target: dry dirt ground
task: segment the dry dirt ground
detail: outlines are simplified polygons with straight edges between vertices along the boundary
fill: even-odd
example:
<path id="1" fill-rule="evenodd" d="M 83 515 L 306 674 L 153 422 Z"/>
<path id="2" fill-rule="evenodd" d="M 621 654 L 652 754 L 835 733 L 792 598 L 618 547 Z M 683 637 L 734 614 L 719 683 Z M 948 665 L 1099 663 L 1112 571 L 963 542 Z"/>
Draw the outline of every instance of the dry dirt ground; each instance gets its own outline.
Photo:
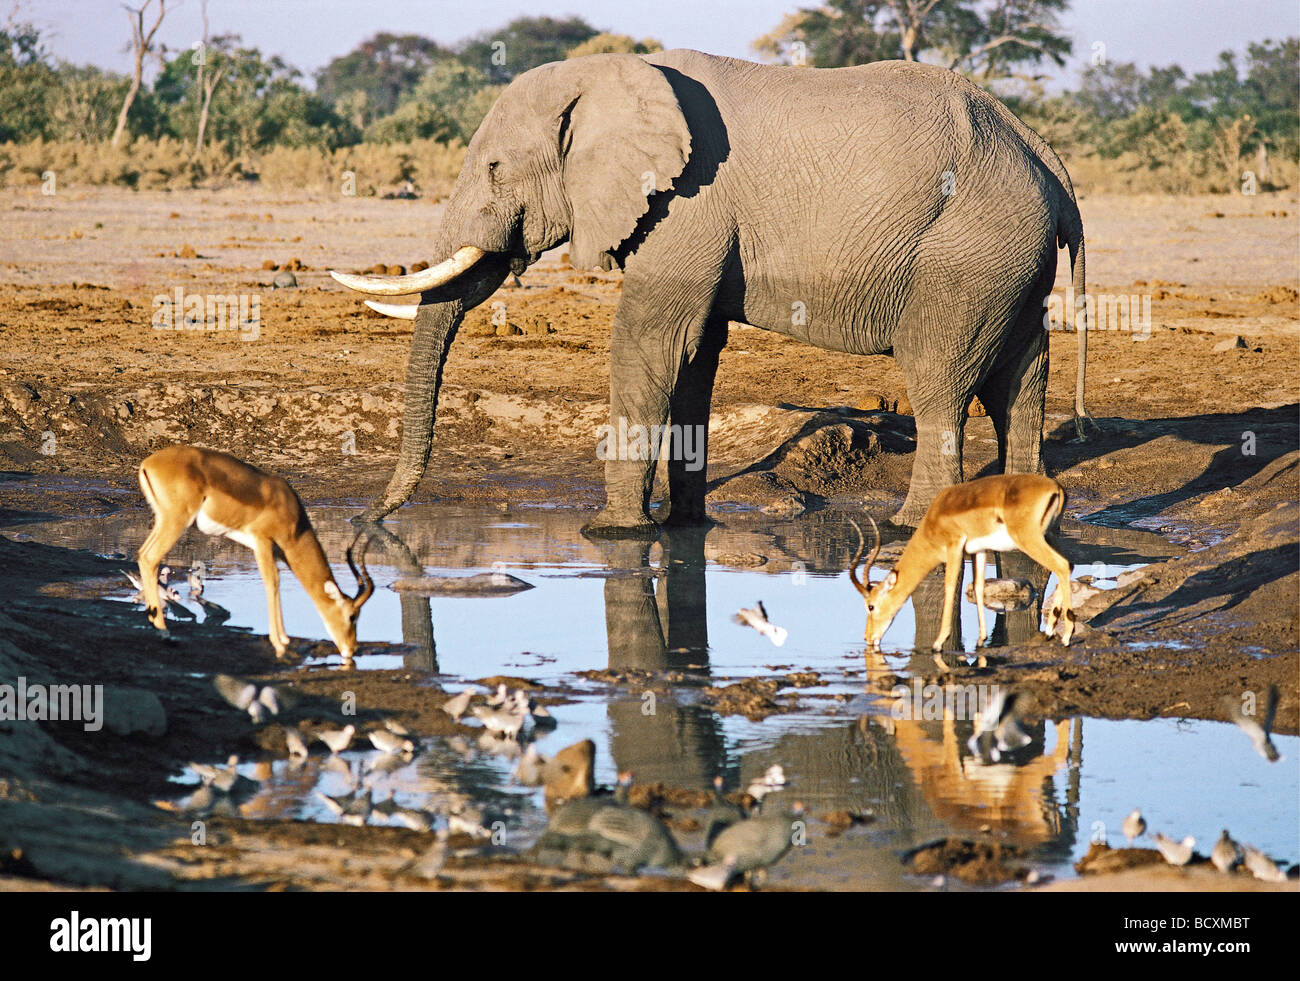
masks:
<path id="1" fill-rule="evenodd" d="M 440 211 L 428 202 L 274 196 L 257 190 L 172 193 L 70 188 L 51 198 L 29 190 L 0 191 L 0 472 L 0 523 L 141 507 L 133 470 L 147 452 L 176 441 L 216 446 L 290 477 L 310 503 L 359 502 L 382 489 L 395 457 L 409 324 L 373 314 L 324 272 L 430 260 L 421 248 Z M 1080 643 L 1067 651 L 1046 645 L 982 675 L 1030 690 L 1043 713 L 1220 718 L 1223 692 L 1280 686 L 1279 732 L 1300 726 L 1300 467 L 1300 341 L 1297 196 L 1287 194 L 1229 198 L 1083 197 L 1090 293 L 1151 296 L 1150 337 L 1105 330 L 1090 334 L 1088 405 L 1102 432 L 1087 444 L 1071 441 L 1075 335 L 1052 334 L 1047 466 L 1070 490 L 1069 518 L 1153 530 L 1189 551 L 1086 607 Z M 614 880 L 536 869 L 508 859 L 463 859 L 432 883 L 397 871 L 427 843 L 413 832 L 214 820 L 208 850 L 188 847 L 188 824 L 150 805 L 185 760 L 257 752 L 252 726 L 232 721 L 200 672 L 228 671 L 293 683 L 308 694 L 307 712 L 324 721 L 344 684 L 334 672 L 275 669 L 263 640 L 222 634 L 211 655 L 175 668 L 165 643 L 119 606 L 90 598 L 79 580 L 113 573 L 93 556 L 0 539 L 0 579 L 9 602 L 0 614 L 0 678 L 98 678 L 193 724 L 169 726 L 163 739 L 90 738 L 75 727 L 0 725 L 0 872 L 0 884 L 26 889 L 40 879 L 75 885 L 285 888 L 664 888 L 664 880 Z M 556 252 L 496 296 L 499 324 L 489 303 L 470 315 L 448 360 L 431 467 L 418 498 L 597 507 L 602 497 L 595 428 L 606 419 L 608 332 L 621 289 L 618 275 L 573 271 Z M 795 511 L 848 503 L 887 515 L 906 491 L 912 429 L 900 373 L 890 358 L 832 354 L 738 324 L 722 357 L 711 428 L 710 503 Z M 156 298 L 188 293 L 257 296 L 258 330 L 154 330 Z M 402 714 L 419 732 L 436 733 L 448 723 L 395 674 L 362 671 L 347 680 L 365 711 Z M 968 477 L 993 460 L 989 420 L 972 417 L 965 436 Z M 295 268 L 298 288 L 272 290 L 273 265 Z"/>

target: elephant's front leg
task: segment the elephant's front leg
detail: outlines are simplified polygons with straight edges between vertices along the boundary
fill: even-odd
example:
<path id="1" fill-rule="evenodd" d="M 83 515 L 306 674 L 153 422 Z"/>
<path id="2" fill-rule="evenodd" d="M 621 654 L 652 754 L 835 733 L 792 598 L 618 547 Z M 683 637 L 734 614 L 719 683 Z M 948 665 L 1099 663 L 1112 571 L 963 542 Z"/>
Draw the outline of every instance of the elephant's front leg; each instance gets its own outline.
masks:
<path id="1" fill-rule="evenodd" d="M 693 352 L 688 349 L 686 363 L 679 376 L 670 401 L 670 454 L 667 462 L 670 511 L 664 524 L 682 527 L 706 523 L 707 455 L 709 420 L 712 394 L 720 353 L 727 341 L 727 320 L 713 318 L 706 326 L 699 344 Z"/>
<path id="2" fill-rule="evenodd" d="M 610 366 L 610 422 L 601 435 L 596 449 L 605 462 L 606 505 L 583 531 L 605 537 L 637 537 L 657 534 L 658 527 L 649 515 L 649 504 L 665 426 L 689 348 L 699 348 L 707 313 L 664 323 L 652 305 L 628 296 L 626 286 L 624 299 L 615 318 L 611 339 Z"/>

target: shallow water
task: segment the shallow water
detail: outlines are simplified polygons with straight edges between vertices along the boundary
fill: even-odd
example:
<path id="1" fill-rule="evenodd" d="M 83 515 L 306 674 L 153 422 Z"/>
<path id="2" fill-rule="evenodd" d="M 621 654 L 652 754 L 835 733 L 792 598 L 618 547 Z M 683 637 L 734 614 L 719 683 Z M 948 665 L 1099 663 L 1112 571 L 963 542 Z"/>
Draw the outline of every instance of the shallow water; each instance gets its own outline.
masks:
<path id="1" fill-rule="evenodd" d="M 898 852 L 942 835 L 991 836 L 1030 848 L 1037 868 L 1064 877 L 1095 836 L 1122 843 L 1118 825 L 1133 806 L 1141 806 L 1152 828 L 1179 838 L 1192 833 L 1205 854 L 1222 827 L 1279 859 L 1297 860 L 1297 738 L 1274 737 L 1286 761 L 1268 765 L 1232 724 L 1165 719 L 1142 722 L 1079 718 L 1044 721 L 1030 728 L 1031 744 L 994 762 L 970 750 L 971 718 L 897 719 L 901 709 L 922 709 L 924 692 L 901 703 L 869 681 L 874 674 L 935 675 L 929 644 L 936 632 L 943 601 L 941 573 L 927 580 L 885 635 L 882 655 L 864 655 L 862 602 L 843 574 L 857 540 L 844 515 L 830 510 L 789 520 L 740 518 L 706 532 L 676 532 L 657 543 L 591 542 L 578 533 L 588 513 L 555 509 L 494 510 L 424 506 L 404 509 L 388 526 L 396 537 L 371 544 L 369 565 L 378 587 L 360 620 L 358 668 L 407 668 L 415 685 L 434 681 L 452 691 L 495 673 L 522 676 L 571 690 L 572 701 L 552 708 L 559 727 L 537 738 L 543 756 L 588 736 L 597 743 L 598 781 L 631 769 L 639 781 L 705 788 L 720 773 L 729 789 L 742 789 L 773 763 L 782 763 L 789 781 L 786 796 L 803 800 L 814 817 L 835 810 L 874 814 L 876 820 L 831 838 L 817 821 L 809 844 L 793 851 L 772 873 L 772 881 L 825 888 L 923 888 L 930 884 L 904 875 Z M 429 739 L 413 762 L 372 776 L 377 798 L 392 792 L 402 806 L 477 807 L 484 826 L 503 829 L 509 847 L 525 847 L 545 824 L 540 791 L 511 783 L 511 758 L 468 741 Z M 206 597 L 231 611 L 228 625 L 266 633 L 265 595 L 250 551 L 191 530 L 170 553 L 177 571 L 202 558 L 208 567 Z M 249 816 L 336 821 L 314 793 L 343 794 L 351 778 L 314 755 L 304 766 L 251 762 L 240 771 L 264 783 L 241 808 Z M 778 676 L 797 669 L 819 672 L 819 685 L 797 689 L 798 710 L 753 722 L 738 716 L 720 717 L 701 703 L 701 687 L 753 675 Z M 149 530 L 142 513 L 21 527 L 35 539 L 126 556 Z M 396 578 L 421 574 L 507 571 L 536 587 L 510 596 L 487 598 L 418 597 L 385 588 Z M 1157 539 L 1128 534 L 1122 544 L 1065 542 L 1063 549 L 1103 589 L 1119 574 L 1168 553 Z M 286 627 L 293 637 L 324 639 L 323 625 L 294 577 L 281 575 Z M 652 713 L 639 693 L 587 681 L 575 672 L 605 668 L 659 673 Z M 730 619 L 735 610 L 759 600 L 790 637 L 781 648 Z M 1037 606 L 990 620 L 995 645 L 1036 637 Z M 977 613 L 963 595 L 945 659 L 973 657 Z M 344 511 L 314 511 L 327 554 L 340 559 L 351 536 Z M 342 757 L 358 774 L 380 755 L 357 744 Z M 1017 555 L 1000 572 L 1041 582 L 1041 572 Z M 407 654 L 367 654 L 365 644 L 401 641 Z M 678 834 L 688 850 L 700 847 L 699 834 Z M 352 588 L 345 565 L 335 569 L 345 589 Z"/>

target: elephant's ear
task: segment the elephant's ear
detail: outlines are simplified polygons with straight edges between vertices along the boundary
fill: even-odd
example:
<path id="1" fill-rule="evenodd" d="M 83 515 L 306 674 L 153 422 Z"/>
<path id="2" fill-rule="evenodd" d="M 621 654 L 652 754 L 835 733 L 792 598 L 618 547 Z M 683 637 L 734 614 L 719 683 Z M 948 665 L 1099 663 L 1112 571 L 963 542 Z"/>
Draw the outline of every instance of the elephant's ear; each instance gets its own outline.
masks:
<path id="1" fill-rule="evenodd" d="M 565 191 L 572 209 L 570 244 L 571 264 L 578 269 L 605 265 L 605 256 L 627 239 L 649 207 L 650 194 L 670 189 L 690 156 L 690 132 L 674 91 L 660 70 L 636 55 L 612 54 L 585 57 L 565 65 L 578 73 L 576 97 L 570 101 L 559 119 Z"/>

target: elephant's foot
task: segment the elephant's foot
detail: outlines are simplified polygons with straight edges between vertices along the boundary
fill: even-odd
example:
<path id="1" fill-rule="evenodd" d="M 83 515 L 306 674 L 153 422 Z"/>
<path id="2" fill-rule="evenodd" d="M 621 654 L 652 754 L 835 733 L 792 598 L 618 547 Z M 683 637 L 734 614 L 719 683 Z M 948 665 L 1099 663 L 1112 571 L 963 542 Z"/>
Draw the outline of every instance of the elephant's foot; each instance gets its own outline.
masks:
<path id="1" fill-rule="evenodd" d="M 714 526 L 716 522 L 700 511 L 693 509 L 681 509 L 673 507 L 662 522 L 663 527 L 670 528 L 705 528 Z"/>
<path id="2" fill-rule="evenodd" d="M 924 517 L 928 509 L 928 505 L 914 505 L 906 502 L 903 507 L 888 519 L 891 524 L 899 527 L 916 528 Z"/>
<path id="3" fill-rule="evenodd" d="M 584 536 L 602 539 L 644 539 L 659 537 L 660 527 L 642 511 L 625 512 L 613 511 L 607 507 L 601 510 L 592 521 L 582 527 L 581 532 Z"/>

